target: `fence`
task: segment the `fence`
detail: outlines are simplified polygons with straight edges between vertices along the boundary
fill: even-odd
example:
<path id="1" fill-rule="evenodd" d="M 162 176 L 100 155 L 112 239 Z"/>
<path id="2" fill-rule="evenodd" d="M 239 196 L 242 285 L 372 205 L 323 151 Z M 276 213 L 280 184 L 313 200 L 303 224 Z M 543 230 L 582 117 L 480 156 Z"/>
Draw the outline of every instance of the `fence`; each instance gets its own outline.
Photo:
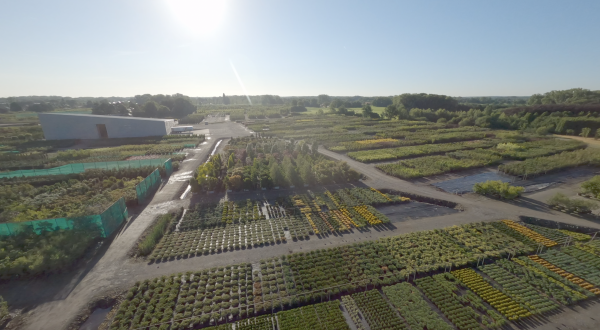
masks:
<path id="1" fill-rule="evenodd" d="M 128 217 L 128 213 L 124 198 L 122 197 L 100 214 L 73 218 L 58 218 L 12 223 L 0 223 L 0 236 L 12 236 L 30 228 L 39 235 L 45 231 L 60 230 L 58 229 L 69 230 L 77 228 L 85 228 L 92 231 L 97 230 L 99 236 L 105 238 L 111 235 Z M 136 192 L 139 204 L 141 203 L 160 186 L 161 180 L 160 171 L 157 169 L 136 186 Z M 150 159 L 152 160 L 130 161 L 131 163 L 139 162 L 137 167 L 146 166 L 150 166 L 147 161 L 153 161 L 154 165 L 164 166 L 167 176 L 171 175 L 173 171 L 172 163 L 172 159 Z M 106 162 L 109 163 L 123 163 L 121 162 Z M 98 164 L 96 163 L 83 163 L 86 164 Z"/>
<path id="2" fill-rule="evenodd" d="M 160 186 L 161 182 L 161 177 L 157 168 L 154 172 L 153 172 L 136 186 L 136 192 L 138 203 L 144 203 L 149 195 L 150 195 Z M 171 170 L 172 172 L 172 167 Z"/>
<path id="3" fill-rule="evenodd" d="M 70 174 L 81 173 L 89 169 L 114 169 L 137 168 L 148 166 L 160 166 L 164 165 L 168 162 L 172 172 L 171 160 L 169 159 L 165 161 L 164 157 L 157 159 L 148 159 L 142 160 L 120 161 L 100 162 L 86 163 L 75 163 L 49 169 L 19 170 L 10 172 L 0 173 L 0 178 L 7 178 L 27 176 L 40 176 L 51 175 Z M 169 176 L 171 173 L 167 172 Z"/>
<path id="4" fill-rule="evenodd" d="M 60 230 L 58 229 L 68 230 L 84 228 L 98 232 L 98 236 L 105 238 L 111 235 L 128 217 L 128 212 L 125 203 L 124 198 L 120 198 L 119 200 L 105 210 L 102 214 L 71 218 L 59 218 L 13 223 L 4 223 L 0 224 L 0 236 L 13 236 L 30 228 L 38 234 L 47 231 Z"/>

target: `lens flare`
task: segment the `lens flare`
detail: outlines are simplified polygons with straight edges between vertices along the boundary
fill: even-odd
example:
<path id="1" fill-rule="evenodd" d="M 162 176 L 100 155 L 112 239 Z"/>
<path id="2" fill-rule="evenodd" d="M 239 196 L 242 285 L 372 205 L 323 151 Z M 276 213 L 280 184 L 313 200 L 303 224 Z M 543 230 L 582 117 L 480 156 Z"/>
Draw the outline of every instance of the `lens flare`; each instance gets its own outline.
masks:
<path id="1" fill-rule="evenodd" d="M 222 24 L 224 19 L 227 8 L 227 0 L 166 0 L 168 5 L 176 20 L 190 33 L 197 36 L 209 36 L 215 33 Z"/>

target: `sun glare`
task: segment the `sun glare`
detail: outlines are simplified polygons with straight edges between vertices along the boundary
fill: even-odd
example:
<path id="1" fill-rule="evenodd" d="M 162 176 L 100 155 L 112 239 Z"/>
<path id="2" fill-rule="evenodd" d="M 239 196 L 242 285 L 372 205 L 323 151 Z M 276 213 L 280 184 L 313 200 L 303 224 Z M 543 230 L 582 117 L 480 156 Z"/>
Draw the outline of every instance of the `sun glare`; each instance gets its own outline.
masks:
<path id="1" fill-rule="evenodd" d="M 223 21 L 227 7 L 227 0 L 166 0 L 177 21 L 189 32 L 197 36 L 208 36 L 213 34 L 221 25 Z"/>

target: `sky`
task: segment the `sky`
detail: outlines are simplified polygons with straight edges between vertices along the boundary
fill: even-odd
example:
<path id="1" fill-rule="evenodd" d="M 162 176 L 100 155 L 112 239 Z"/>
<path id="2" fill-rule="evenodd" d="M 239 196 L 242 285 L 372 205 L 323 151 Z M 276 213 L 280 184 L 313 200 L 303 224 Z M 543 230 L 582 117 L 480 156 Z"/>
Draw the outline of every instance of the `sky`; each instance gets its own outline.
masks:
<path id="1" fill-rule="evenodd" d="M 555 90 L 574 88 L 600 89 L 600 1 L 506 0 L 440 1 L 260 0 L 1 0 L 0 5 L 0 97 L 33 95 L 88 96 L 132 96 L 138 94 L 169 94 L 180 93 L 191 96 L 252 95 L 271 94 L 285 96 L 305 96 L 323 94 L 342 96 L 381 96 L 420 92 L 458 96 L 523 96 Z"/>

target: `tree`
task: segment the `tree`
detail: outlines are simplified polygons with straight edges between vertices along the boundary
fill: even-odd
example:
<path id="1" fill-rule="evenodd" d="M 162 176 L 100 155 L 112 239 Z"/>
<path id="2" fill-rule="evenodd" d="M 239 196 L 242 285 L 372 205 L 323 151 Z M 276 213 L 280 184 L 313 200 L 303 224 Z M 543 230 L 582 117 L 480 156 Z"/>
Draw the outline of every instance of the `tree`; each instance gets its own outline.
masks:
<path id="1" fill-rule="evenodd" d="M 366 105 L 362 107 L 362 116 L 366 118 L 371 118 L 371 117 L 373 113 L 372 109 L 370 105 Z"/>
<path id="2" fill-rule="evenodd" d="M 439 109 L 454 110 L 458 110 L 459 106 L 458 101 L 450 96 L 442 95 L 421 93 L 419 94 L 410 94 L 406 93 L 398 96 L 395 96 L 393 100 L 395 105 L 403 105 L 407 109 L 419 108 L 422 109 L 431 109 L 435 110 Z"/>
<path id="3" fill-rule="evenodd" d="M 129 112 L 127 108 L 126 108 L 124 104 L 120 103 L 115 106 L 115 110 L 116 114 L 122 115 L 124 116 L 129 114 Z"/>
<path id="4" fill-rule="evenodd" d="M 14 112 L 18 112 L 23 111 L 23 109 L 21 105 L 19 103 L 15 102 L 11 102 L 10 105 L 10 111 Z"/>
<path id="5" fill-rule="evenodd" d="M 348 110 L 343 106 L 342 106 L 338 109 L 337 113 L 343 115 L 344 115 L 348 114 Z"/>
<path id="6" fill-rule="evenodd" d="M 111 105 L 107 100 L 103 100 L 99 102 L 101 103 L 94 103 L 92 107 L 92 114 L 99 115 L 111 115 L 116 113 L 115 107 L 112 103 Z"/>
<path id="7" fill-rule="evenodd" d="M 171 117 L 171 111 L 168 106 L 163 105 L 158 106 L 157 117 L 162 118 L 166 118 Z"/>
<path id="8" fill-rule="evenodd" d="M 387 106 L 392 104 L 393 102 L 392 98 L 390 97 L 376 97 L 372 102 L 373 106 L 382 107 L 387 107 Z"/>
<path id="9" fill-rule="evenodd" d="M 272 181 L 275 186 L 285 186 L 286 182 L 285 177 L 281 169 L 281 167 L 276 161 L 271 164 L 270 169 L 270 176 Z"/>
<path id="10" fill-rule="evenodd" d="M 324 113 L 323 109 L 318 109 L 317 111 L 317 115 L 321 116 L 325 114 Z"/>
<path id="11" fill-rule="evenodd" d="M 306 184 L 312 185 L 316 183 L 315 175 L 309 162 L 305 162 L 300 165 L 299 164 L 300 175 L 302 179 L 302 181 Z"/>
<path id="12" fill-rule="evenodd" d="M 397 106 L 393 104 L 389 104 L 391 105 L 386 106 L 385 111 L 384 109 L 383 115 L 385 118 L 390 119 L 397 118 L 399 114 L 399 112 Z"/>
<path id="13" fill-rule="evenodd" d="M 488 181 L 484 182 L 476 183 L 473 188 L 474 192 L 482 195 L 486 195 L 500 198 L 505 199 L 514 199 L 520 196 L 524 189 L 523 187 L 517 186 L 512 186 L 507 182 L 503 182 L 499 180 L 497 181 Z"/>
<path id="14" fill-rule="evenodd" d="M 261 97 L 261 101 L 262 105 L 270 105 L 274 104 L 274 100 L 275 101 L 272 95 L 262 95 Z"/>
<path id="15" fill-rule="evenodd" d="M 48 112 L 54 110 L 54 108 L 51 103 L 42 102 L 41 103 L 37 103 L 30 105 L 27 109 L 28 111 L 39 112 Z"/>
<path id="16" fill-rule="evenodd" d="M 475 124 L 475 120 L 473 118 L 469 117 L 463 119 L 458 123 L 460 127 L 469 126 L 473 126 Z"/>
<path id="17" fill-rule="evenodd" d="M 282 163 L 282 165 L 284 169 L 284 173 L 287 180 L 290 184 L 291 185 L 298 185 L 302 182 L 300 182 L 300 177 L 296 169 L 296 167 L 292 162 L 290 158 L 291 157 L 285 157 Z"/>
<path id="18" fill-rule="evenodd" d="M 148 117 L 154 118 L 158 115 L 158 111 L 159 105 L 155 102 L 153 101 L 149 101 L 145 103 L 142 108 L 143 114 Z"/>
<path id="19" fill-rule="evenodd" d="M 187 97 L 178 97 L 173 100 L 173 104 L 171 108 L 171 114 L 176 118 L 182 118 L 188 115 L 196 112 L 197 108 L 195 105 L 193 105 Z"/>
<path id="20" fill-rule="evenodd" d="M 590 194 L 594 197 L 596 198 L 600 197 L 600 176 L 594 176 L 593 178 L 589 180 L 584 182 L 581 186 L 583 195 L 584 194 Z"/>
<path id="21" fill-rule="evenodd" d="M 585 137 L 586 137 L 586 138 L 590 136 L 591 132 L 591 128 L 587 127 L 583 127 L 581 131 L 580 136 Z"/>
<path id="22" fill-rule="evenodd" d="M 317 96 L 317 101 L 319 105 L 326 105 L 330 103 L 331 102 L 331 98 L 327 95 L 325 94 L 321 94 Z"/>
<path id="23" fill-rule="evenodd" d="M 228 169 L 233 169 L 235 165 L 235 163 L 234 154 L 232 153 L 229 157 L 227 165 Z"/>
<path id="24" fill-rule="evenodd" d="M 232 175 L 228 180 L 228 184 L 229 189 L 234 190 L 238 190 L 241 188 L 242 184 L 242 179 L 240 175 Z"/>

